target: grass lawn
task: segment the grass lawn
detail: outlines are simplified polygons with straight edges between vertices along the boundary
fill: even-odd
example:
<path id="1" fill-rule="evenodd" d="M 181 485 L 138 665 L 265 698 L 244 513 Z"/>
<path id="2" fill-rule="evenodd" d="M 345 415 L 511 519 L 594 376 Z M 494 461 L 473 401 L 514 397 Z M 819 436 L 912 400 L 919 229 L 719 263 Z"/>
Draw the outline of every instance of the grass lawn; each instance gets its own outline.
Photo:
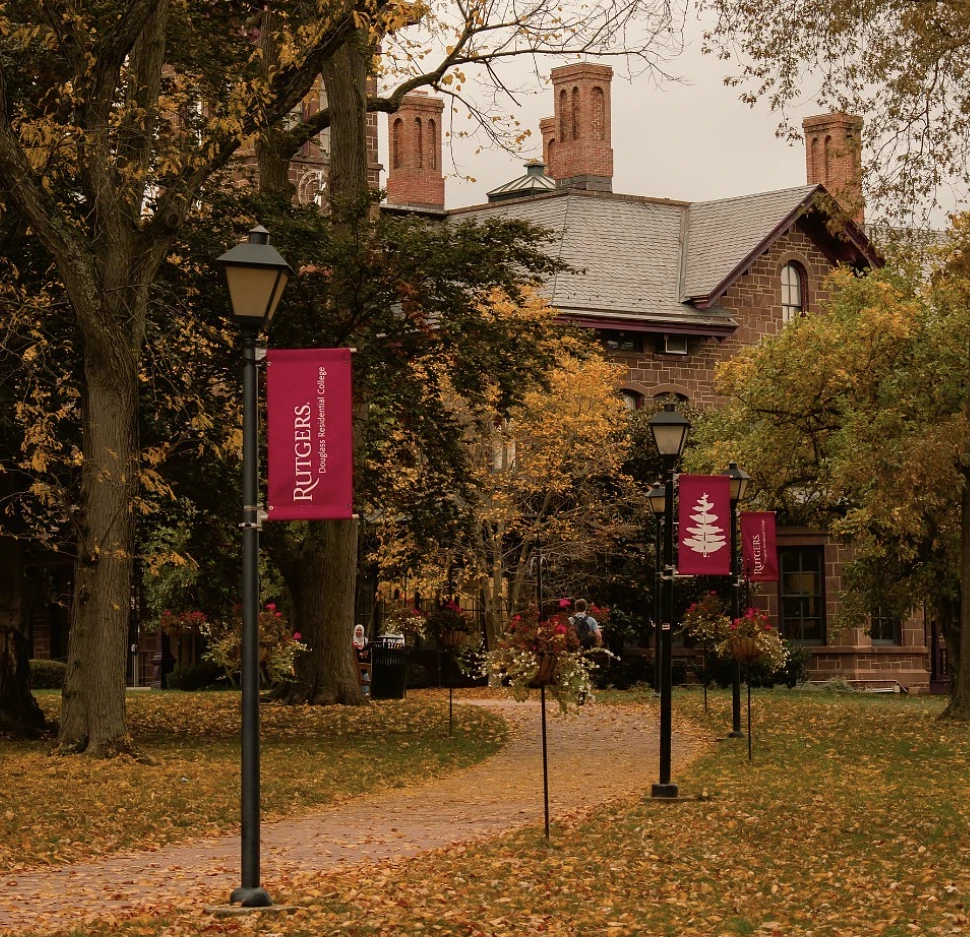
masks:
<path id="1" fill-rule="evenodd" d="M 0 872 L 73 861 L 130 848 L 151 848 L 187 838 L 239 828 L 239 693 L 205 693 L 132 693 L 128 699 L 130 729 L 136 741 L 156 764 L 148 766 L 123 757 L 110 761 L 48 756 L 51 741 L 15 742 L 0 740 Z M 498 749 L 505 737 L 504 723 L 490 713 L 468 707 L 456 709 L 455 734 L 449 739 L 447 704 L 407 701 L 350 709 L 264 705 L 261 710 L 263 817 L 271 819 L 374 790 L 404 786 L 417 776 L 430 776 L 476 762 Z M 60 693 L 37 694 L 46 714 L 56 718 L 60 705 Z"/>
<path id="2" fill-rule="evenodd" d="M 749 765 L 744 742 L 724 740 L 676 780 L 691 801 L 662 803 L 632 795 L 571 826 L 555 825 L 550 847 L 535 827 L 487 844 L 444 851 L 391 866 L 371 866 L 326 876 L 308 874 L 274 885 L 274 898 L 306 907 L 292 917 L 221 919 L 201 917 L 134 921 L 114 929 L 120 937 L 192 935 L 232 930 L 263 935 L 453 935 L 463 937 L 536 934 L 587 937 L 603 935 L 875 937 L 969 933 L 970 877 L 970 728 L 936 722 L 942 700 L 773 691 L 754 694 L 754 762 Z M 730 723 L 728 693 L 712 694 L 711 715 L 705 718 L 697 692 L 676 694 L 674 710 L 723 735 Z M 611 790 L 608 764 L 600 776 L 604 794 L 624 793 Z"/>

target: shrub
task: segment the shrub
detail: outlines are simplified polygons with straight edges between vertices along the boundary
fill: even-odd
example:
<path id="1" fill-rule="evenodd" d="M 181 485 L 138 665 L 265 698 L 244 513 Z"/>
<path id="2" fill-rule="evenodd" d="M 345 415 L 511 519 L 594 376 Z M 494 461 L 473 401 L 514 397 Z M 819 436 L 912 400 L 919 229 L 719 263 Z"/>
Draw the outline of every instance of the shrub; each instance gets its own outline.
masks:
<path id="1" fill-rule="evenodd" d="M 267 603 L 258 615 L 260 678 L 273 685 L 293 678 L 295 656 L 309 649 L 303 642 L 299 633 L 292 633 L 287 619 L 274 603 Z M 204 658 L 220 665 L 230 682 L 234 685 L 241 666 L 242 650 L 242 606 L 237 606 L 229 618 L 222 620 L 208 620 L 201 622 L 200 629 L 210 644 Z"/>
<path id="2" fill-rule="evenodd" d="M 200 662 L 180 667 L 168 674 L 166 678 L 166 689 L 192 691 L 210 688 L 225 688 L 229 686 L 223 667 L 211 660 L 204 660 Z"/>
<path id="3" fill-rule="evenodd" d="M 757 688 L 771 688 L 779 684 L 791 688 L 805 684 L 808 680 L 811 651 L 806 647 L 785 641 L 784 645 L 788 653 L 788 658 L 783 668 L 775 669 L 761 660 L 750 665 L 750 672 L 744 663 L 741 670 L 742 682 L 749 677 L 751 686 Z M 715 655 L 710 655 L 708 662 L 710 680 L 721 688 L 730 687 L 732 680 L 733 660 Z"/>
<path id="4" fill-rule="evenodd" d="M 809 667 L 812 657 L 811 651 L 806 646 L 796 645 L 785 642 L 788 649 L 789 658 L 787 663 L 778 676 L 780 681 L 790 689 L 803 685 L 809 680 Z"/>
<path id="5" fill-rule="evenodd" d="M 55 660 L 34 659 L 29 661 L 29 682 L 31 689 L 50 689 L 59 690 L 63 688 L 66 675 L 66 663 Z"/>
<path id="6" fill-rule="evenodd" d="M 420 664 L 410 663 L 407 670 L 406 685 L 407 689 L 423 689 L 431 686 L 428 669 L 424 666 Z"/>

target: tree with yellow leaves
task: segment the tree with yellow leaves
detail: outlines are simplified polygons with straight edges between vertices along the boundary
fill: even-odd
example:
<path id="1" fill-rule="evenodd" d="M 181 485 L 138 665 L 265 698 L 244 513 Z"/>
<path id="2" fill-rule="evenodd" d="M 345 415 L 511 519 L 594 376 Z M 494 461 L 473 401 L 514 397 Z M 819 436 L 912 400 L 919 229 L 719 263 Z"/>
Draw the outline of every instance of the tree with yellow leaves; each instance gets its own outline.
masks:
<path id="1" fill-rule="evenodd" d="M 628 446 L 628 415 L 617 392 L 622 370 L 582 340 L 558 334 L 550 327 L 550 340 L 556 343 L 555 363 L 527 388 L 520 403 L 505 411 L 494 392 L 482 402 L 471 402 L 453 389 L 448 398 L 449 409 L 462 428 L 468 469 L 463 487 L 455 492 L 460 520 L 449 538 L 438 543 L 437 569 L 454 562 L 458 570 L 456 583 L 461 590 L 480 599 L 485 613 L 487 637 L 492 646 L 504 630 L 511 615 L 536 601 L 537 558 L 541 547 L 547 596 L 570 590 L 565 574 L 571 563 L 586 561 L 608 548 L 625 530 L 620 503 L 634 497 L 631 482 L 620 474 Z M 381 525 L 383 568 L 400 571 L 408 555 L 407 517 Z M 542 300 L 535 298 L 525 314 L 554 314 Z M 422 575 L 417 562 L 411 573 Z"/>
<path id="2" fill-rule="evenodd" d="M 888 269 L 859 279 L 846 270 L 835 273 L 833 298 L 821 313 L 794 321 L 778 336 L 743 351 L 719 370 L 720 387 L 732 402 L 697 428 L 702 444 L 691 457 L 695 468 L 713 468 L 733 457 L 749 468 L 765 506 L 780 510 L 789 522 L 817 525 L 854 545 L 854 554 L 844 573 L 843 622 L 863 626 L 870 609 L 880 606 L 903 614 L 925 602 L 943 628 L 950 657 L 952 689 L 949 717 L 970 720 L 970 655 L 962 636 L 970 632 L 970 290 L 970 217 L 955 218 L 947 246 L 939 252 L 937 269 L 928 282 L 916 272 Z"/>

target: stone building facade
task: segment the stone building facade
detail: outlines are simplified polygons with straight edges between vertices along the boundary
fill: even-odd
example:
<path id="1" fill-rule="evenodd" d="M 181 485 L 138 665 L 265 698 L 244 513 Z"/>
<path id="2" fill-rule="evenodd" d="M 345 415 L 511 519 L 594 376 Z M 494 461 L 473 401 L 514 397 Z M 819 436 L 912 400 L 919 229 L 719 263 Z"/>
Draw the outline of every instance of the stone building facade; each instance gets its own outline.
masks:
<path id="1" fill-rule="evenodd" d="M 715 390 L 714 369 L 739 351 L 781 331 L 792 317 L 815 314 L 827 297 L 826 278 L 837 264 L 846 264 L 861 272 L 882 262 L 862 231 L 860 119 L 844 114 L 819 115 L 805 120 L 807 183 L 790 189 L 706 202 L 685 202 L 612 192 L 610 68 L 584 63 L 552 70 L 553 116 L 540 122 L 544 162 L 527 164 L 525 175 L 492 189 L 487 204 L 446 208 L 442 188 L 440 202 L 422 205 L 427 215 L 444 214 L 448 219 L 483 218 L 496 213 L 528 220 L 553 231 L 551 250 L 578 271 L 557 275 L 544 286 L 549 299 L 566 320 L 596 330 L 613 359 L 628 368 L 622 391 L 629 407 L 641 407 L 672 396 L 704 409 L 725 403 Z M 930 662 L 931 639 L 919 611 L 906 621 L 895 621 L 874 608 L 871 628 L 838 633 L 834 627 L 843 570 L 851 548 L 817 531 L 786 527 L 777 533 L 781 581 L 761 589 L 758 601 L 766 604 L 785 635 L 811 649 L 813 679 L 839 677 L 869 688 L 927 689 L 940 661 Z M 408 176 L 408 184 L 391 186 L 389 177 L 389 211 L 417 204 L 431 181 Z"/>

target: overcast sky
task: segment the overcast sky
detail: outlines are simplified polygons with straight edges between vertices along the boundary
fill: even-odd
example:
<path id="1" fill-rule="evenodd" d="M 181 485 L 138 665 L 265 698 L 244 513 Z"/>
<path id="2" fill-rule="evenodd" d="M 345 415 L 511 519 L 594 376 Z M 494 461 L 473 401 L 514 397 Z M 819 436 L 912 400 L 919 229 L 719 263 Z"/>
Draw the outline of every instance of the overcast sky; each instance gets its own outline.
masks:
<path id="1" fill-rule="evenodd" d="M 803 143 L 792 144 L 775 135 L 780 118 L 761 102 L 752 108 L 739 101 L 739 89 L 725 87 L 722 80 L 731 65 L 700 51 L 700 26 L 695 22 L 687 22 L 687 49 L 668 66 L 683 81 L 658 87 L 647 75 L 631 81 L 624 77 L 622 61 L 601 60 L 615 68 L 612 86 L 612 142 L 614 157 L 613 192 L 694 201 L 729 197 L 806 184 L 806 173 Z M 540 88 L 523 63 L 519 85 L 533 88 L 533 93 L 522 97 L 514 116 L 533 132 L 520 158 L 487 146 L 482 137 L 453 140 L 454 161 L 446 141 L 443 163 L 446 173 L 446 201 L 449 208 L 486 202 L 486 192 L 523 174 L 526 159 L 541 157 L 540 119 L 554 114 L 553 93 L 550 85 Z M 806 93 L 807 102 L 792 114 L 796 122 L 823 110 Z M 387 166 L 387 133 L 384 119 L 381 134 L 381 161 Z M 934 216 L 934 226 L 943 226 L 944 211 Z M 547 60 L 543 67 L 545 75 L 558 63 Z M 465 123 L 463 117 L 455 117 L 458 125 Z M 473 176 L 475 181 L 465 181 L 461 176 Z"/>

